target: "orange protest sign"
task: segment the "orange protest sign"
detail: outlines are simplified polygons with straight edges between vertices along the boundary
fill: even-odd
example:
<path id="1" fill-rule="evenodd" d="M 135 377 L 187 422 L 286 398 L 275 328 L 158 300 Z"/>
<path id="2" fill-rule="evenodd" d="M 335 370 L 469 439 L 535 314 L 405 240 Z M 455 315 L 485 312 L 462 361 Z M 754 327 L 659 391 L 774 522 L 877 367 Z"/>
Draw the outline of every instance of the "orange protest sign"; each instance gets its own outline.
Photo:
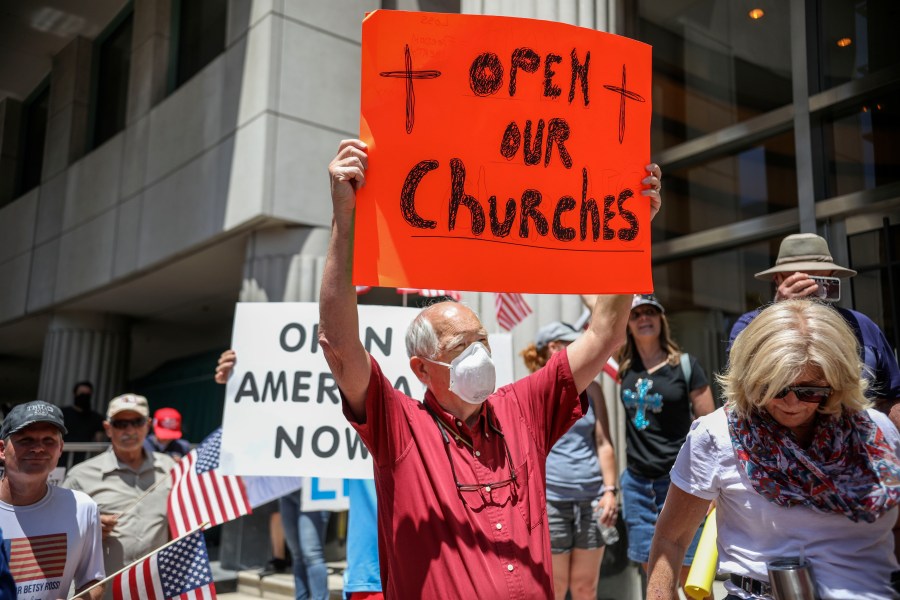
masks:
<path id="1" fill-rule="evenodd" d="M 546 293 L 618 293 L 651 291 L 649 199 L 640 194 L 649 158 L 651 47 L 623 37 L 559 23 L 517 18 L 378 10 L 367 16 L 363 23 L 361 137 L 370 146 L 366 184 L 358 193 L 355 225 L 354 284 L 375 286 Z"/>

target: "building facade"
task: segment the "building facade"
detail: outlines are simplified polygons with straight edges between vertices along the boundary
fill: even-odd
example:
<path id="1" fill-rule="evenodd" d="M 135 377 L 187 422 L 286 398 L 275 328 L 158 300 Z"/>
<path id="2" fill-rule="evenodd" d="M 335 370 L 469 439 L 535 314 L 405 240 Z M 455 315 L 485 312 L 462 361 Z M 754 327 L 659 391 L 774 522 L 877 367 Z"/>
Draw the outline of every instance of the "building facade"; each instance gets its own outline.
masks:
<path id="1" fill-rule="evenodd" d="M 221 414 L 221 391 L 210 380 L 216 354 L 228 346 L 235 301 L 315 301 L 331 223 L 326 166 L 341 139 L 358 135 L 360 24 L 364 13 L 379 8 L 511 15 L 561 21 L 634 37 L 654 46 L 652 153 L 664 171 L 665 208 L 653 225 L 654 282 L 678 340 L 712 372 L 722 368 L 728 331 L 737 316 L 770 300 L 773 290 L 752 276 L 772 264 L 784 234 L 815 231 L 828 239 L 835 260 L 860 272 L 844 285 L 841 305 L 863 311 L 882 327 L 895 349 L 900 343 L 900 48 L 891 34 L 900 6 L 891 0 L 348 0 L 99 0 L 87 3 L 21 0 L 0 8 L 0 13 L 0 171 L 0 402 L 14 403 L 37 398 L 67 405 L 74 381 L 88 378 L 97 384 L 96 409 L 127 388 L 147 392 L 152 402 L 181 408 L 191 438 L 207 433 Z M 582 311 L 578 297 L 525 295 L 535 312 L 513 331 L 515 348 L 527 346 L 539 325 L 555 319 L 574 321 Z M 489 294 L 464 293 L 464 300 L 479 309 L 489 330 L 499 331 Z M 374 290 L 360 302 L 397 304 L 402 298 L 390 290 Z M 619 409 L 610 392 L 608 402 L 615 419 Z"/>

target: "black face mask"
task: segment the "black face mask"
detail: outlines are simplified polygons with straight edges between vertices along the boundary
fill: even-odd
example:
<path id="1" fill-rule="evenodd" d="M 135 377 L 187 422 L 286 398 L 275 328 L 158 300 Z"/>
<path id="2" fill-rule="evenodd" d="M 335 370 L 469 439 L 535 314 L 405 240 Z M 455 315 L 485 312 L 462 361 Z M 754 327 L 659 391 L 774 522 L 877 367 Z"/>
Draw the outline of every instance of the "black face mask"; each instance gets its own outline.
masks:
<path id="1" fill-rule="evenodd" d="M 77 394 L 74 398 L 74 406 L 80 409 L 85 411 L 90 410 L 91 406 L 91 402 L 92 394 Z"/>

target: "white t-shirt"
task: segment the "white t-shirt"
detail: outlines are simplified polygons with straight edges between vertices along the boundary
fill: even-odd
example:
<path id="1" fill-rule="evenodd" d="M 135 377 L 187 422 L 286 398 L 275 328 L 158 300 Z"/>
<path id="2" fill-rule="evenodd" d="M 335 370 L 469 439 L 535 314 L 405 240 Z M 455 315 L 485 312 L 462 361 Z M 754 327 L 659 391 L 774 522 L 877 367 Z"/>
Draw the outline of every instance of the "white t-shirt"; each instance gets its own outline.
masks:
<path id="1" fill-rule="evenodd" d="M 10 569 L 16 585 L 18 600 L 54 600 L 68 597 L 71 583 L 77 589 L 94 580 L 105 578 L 101 540 L 101 530 L 97 505 L 85 493 L 49 486 L 47 494 L 39 502 L 26 506 L 14 506 L 0 501 L 0 523 L 5 541 L 9 545 Z"/>
<path id="2" fill-rule="evenodd" d="M 717 501 L 717 541 L 720 571 L 768 581 L 766 561 L 779 557 L 804 555 L 811 564 L 821 599 L 890 600 L 894 597 L 889 584 L 891 572 L 899 568 L 894 553 L 893 527 L 897 520 L 898 508 L 894 507 L 873 523 L 855 522 L 840 514 L 819 512 L 807 507 L 781 507 L 757 493 L 736 458 L 731 441 L 724 409 L 719 409 L 695 421 L 671 471 L 671 481 L 682 490 L 700 498 Z M 869 414 L 884 434 L 889 446 L 900 456 L 900 435 L 885 415 L 870 409 Z M 752 596 L 726 581 L 728 592 L 747 599 Z"/>

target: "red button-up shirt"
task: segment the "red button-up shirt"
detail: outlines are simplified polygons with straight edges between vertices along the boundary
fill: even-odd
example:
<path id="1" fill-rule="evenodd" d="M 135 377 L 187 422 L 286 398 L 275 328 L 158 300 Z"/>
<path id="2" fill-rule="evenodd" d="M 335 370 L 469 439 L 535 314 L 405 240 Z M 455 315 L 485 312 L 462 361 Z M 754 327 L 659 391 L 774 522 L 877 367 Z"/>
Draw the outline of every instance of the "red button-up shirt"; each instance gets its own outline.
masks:
<path id="1" fill-rule="evenodd" d="M 565 351 L 554 354 L 545 368 L 492 394 L 486 401 L 475 426 L 471 428 L 442 409 L 429 391 L 421 403 L 394 389 L 374 360 L 366 401 L 366 422 L 357 422 L 344 399 L 344 413 L 373 454 L 378 505 L 378 530 L 382 581 L 387 599 L 511 598 L 544 600 L 553 597 L 549 535 L 546 523 L 545 459 L 554 442 L 586 411 L 586 404 L 578 395 Z M 450 459 L 460 484 L 484 484 L 509 480 L 514 466 L 516 477 L 514 484 L 459 492 L 452 475 Z M 439 418 L 448 432 L 446 444 L 435 418 Z M 512 466 L 503 444 L 506 439 Z"/>

